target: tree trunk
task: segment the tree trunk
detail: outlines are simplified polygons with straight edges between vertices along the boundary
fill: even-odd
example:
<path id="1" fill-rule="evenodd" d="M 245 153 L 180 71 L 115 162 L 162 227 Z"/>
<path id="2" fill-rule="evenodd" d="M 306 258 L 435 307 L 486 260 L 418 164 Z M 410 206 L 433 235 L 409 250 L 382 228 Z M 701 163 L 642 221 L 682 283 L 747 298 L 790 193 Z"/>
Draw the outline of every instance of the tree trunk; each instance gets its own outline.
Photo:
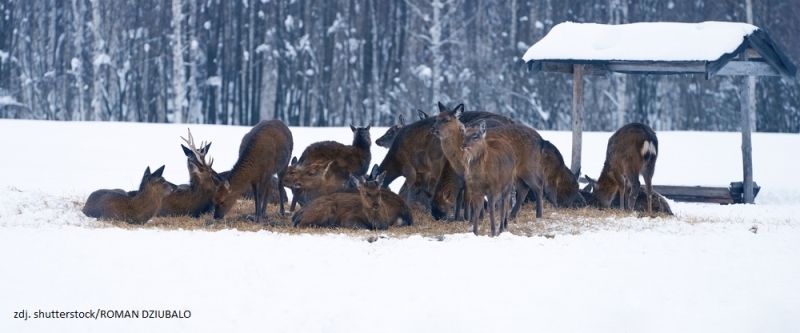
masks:
<path id="1" fill-rule="evenodd" d="M 176 123 L 183 123 L 183 109 L 185 97 L 185 73 L 183 57 L 183 49 L 182 26 L 183 17 L 182 8 L 182 0 L 172 0 L 171 6 L 172 12 L 173 34 L 172 46 L 173 70 L 172 82 L 173 88 L 173 117 L 172 122 Z"/>

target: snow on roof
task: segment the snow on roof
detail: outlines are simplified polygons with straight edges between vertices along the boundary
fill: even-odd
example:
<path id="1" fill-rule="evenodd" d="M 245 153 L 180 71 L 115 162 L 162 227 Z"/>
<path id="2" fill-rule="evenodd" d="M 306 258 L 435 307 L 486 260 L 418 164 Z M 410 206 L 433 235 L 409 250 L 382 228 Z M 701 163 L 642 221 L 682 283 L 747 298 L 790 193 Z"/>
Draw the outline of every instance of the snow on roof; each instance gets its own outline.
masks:
<path id="1" fill-rule="evenodd" d="M 523 57 L 524 62 L 535 60 L 589 60 L 608 61 L 612 60 L 633 61 L 715 61 L 725 54 L 734 52 L 742 43 L 746 37 L 760 28 L 746 23 L 710 21 L 698 23 L 652 22 L 615 25 L 567 22 L 556 25 L 545 37 L 529 48 Z"/>

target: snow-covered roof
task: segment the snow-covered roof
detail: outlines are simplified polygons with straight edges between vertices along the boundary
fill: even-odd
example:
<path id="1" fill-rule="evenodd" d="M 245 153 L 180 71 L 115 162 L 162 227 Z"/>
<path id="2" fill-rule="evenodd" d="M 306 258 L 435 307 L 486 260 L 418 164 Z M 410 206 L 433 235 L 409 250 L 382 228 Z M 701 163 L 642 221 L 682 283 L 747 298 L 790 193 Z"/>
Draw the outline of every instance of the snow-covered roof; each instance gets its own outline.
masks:
<path id="1" fill-rule="evenodd" d="M 557 59 L 650 61 L 715 61 L 723 55 L 735 51 L 742 43 L 746 37 L 760 28 L 746 23 L 724 22 L 683 23 L 669 22 L 649 22 L 614 25 L 566 22 L 557 25 L 541 40 L 529 48 L 523 57 L 523 61 L 540 60 L 553 60 Z"/>
<path id="2" fill-rule="evenodd" d="M 709 21 L 700 23 L 648 22 L 614 25 L 566 22 L 554 26 L 547 35 L 528 49 L 522 59 L 532 71 L 544 70 L 570 73 L 571 67 L 565 69 L 562 65 L 571 64 L 587 64 L 590 75 L 601 75 L 606 72 L 673 74 L 678 73 L 704 73 L 709 77 L 717 74 L 732 75 L 780 75 L 789 80 L 795 76 L 796 68 L 762 29 L 746 23 Z M 748 57 L 760 58 L 753 61 L 731 61 L 748 49 L 754 49 L 755 53 L 747 52 Z"/>

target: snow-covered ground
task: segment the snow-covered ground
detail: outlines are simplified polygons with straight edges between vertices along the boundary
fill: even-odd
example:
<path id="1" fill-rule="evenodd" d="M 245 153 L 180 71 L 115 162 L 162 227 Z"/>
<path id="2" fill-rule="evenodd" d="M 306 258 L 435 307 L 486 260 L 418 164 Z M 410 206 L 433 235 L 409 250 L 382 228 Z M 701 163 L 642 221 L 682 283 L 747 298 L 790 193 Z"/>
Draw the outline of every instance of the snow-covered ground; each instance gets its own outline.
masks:
<path id="1" fill-rule="evenodd" d="M 650 331 L 735 332 L 800 330 L 800 217 L 800 179 L 792 173 L 800 168 L 800 158 L 793 154 L 800 143 L 800 134 L 753 134 L 754 178 L 762 188 L 754 206 L 672 203 L 675 219 L 623 218 L 604 229 L 573 235 L 560 233 L 553 239 L 504 234 L 494 239 L 465 233 L 446 236 L 442 241 L 424 237 L 382 238 L 372 243 L 333 231 L 328 235 L 289 235 L 270 232 L 129 230 L 116 228 L 84 216 L 79 210 L 88 193 L 99 188 L 135 189 L 145 168 L 166 164 L 165 177 L 174 182 L 187 182 L 185 159 L 179 147 L 188 126 L 118 123 L 47 122 L 0 120 L 0 150 L 4 153 L 0 183 L 0 332 L 91 331 L 137 332 L 146 331 L 310 331 L 314 332 L 413 331 L 589 331 L 593 332 Z M 662 132 L 655 184 L 724 186 L 741 178 L 740 133 Z M 114 310 L 191 310 L 189 319 L 13 319 L 15 311 L 87 311 Z M 234 164 L 240 140 L 248 128 L 190 124 L 195 139 L 214 141 L 210 153 L 216 170 L 224 170 Z M 293 128 L 296 156 L 311 142 L 330 139 L 348 143 L 352 135 L 348 128 Z M 601 170 L 608 133 L 584 133 L 583 171 L 594 177 Z M 542 132 L 569 160 L 570 132 Z M 373 147 L 374 163 L 381 161 L 387 149 Z M 374 128 L 373 141 L 385 130 Z"/>

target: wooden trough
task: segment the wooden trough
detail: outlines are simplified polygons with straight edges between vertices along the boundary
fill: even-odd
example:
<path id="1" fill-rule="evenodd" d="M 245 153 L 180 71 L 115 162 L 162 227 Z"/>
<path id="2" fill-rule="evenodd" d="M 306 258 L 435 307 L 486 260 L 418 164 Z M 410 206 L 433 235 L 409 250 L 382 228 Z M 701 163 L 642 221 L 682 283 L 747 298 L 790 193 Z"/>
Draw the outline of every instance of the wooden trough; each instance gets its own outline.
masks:
<path id="1" fill-rule="evenodd" d="M 684 186 L 664 185 L 653 185 L 653 190 L 658 193 L 667 198 L 679 202 L 689 202 L 718 203 L 723 205 L 732 204 L 740 204 L 744 202 L 743 197 L 743 182 L 731 182 L 729 187 Z M 754 181 L 753 186 L 753 194 L 754 198 L 758 194 L 760 187 Z M 586 179 L 582 177 L 578 180 L 582 183 L 587 183 Z"/>

